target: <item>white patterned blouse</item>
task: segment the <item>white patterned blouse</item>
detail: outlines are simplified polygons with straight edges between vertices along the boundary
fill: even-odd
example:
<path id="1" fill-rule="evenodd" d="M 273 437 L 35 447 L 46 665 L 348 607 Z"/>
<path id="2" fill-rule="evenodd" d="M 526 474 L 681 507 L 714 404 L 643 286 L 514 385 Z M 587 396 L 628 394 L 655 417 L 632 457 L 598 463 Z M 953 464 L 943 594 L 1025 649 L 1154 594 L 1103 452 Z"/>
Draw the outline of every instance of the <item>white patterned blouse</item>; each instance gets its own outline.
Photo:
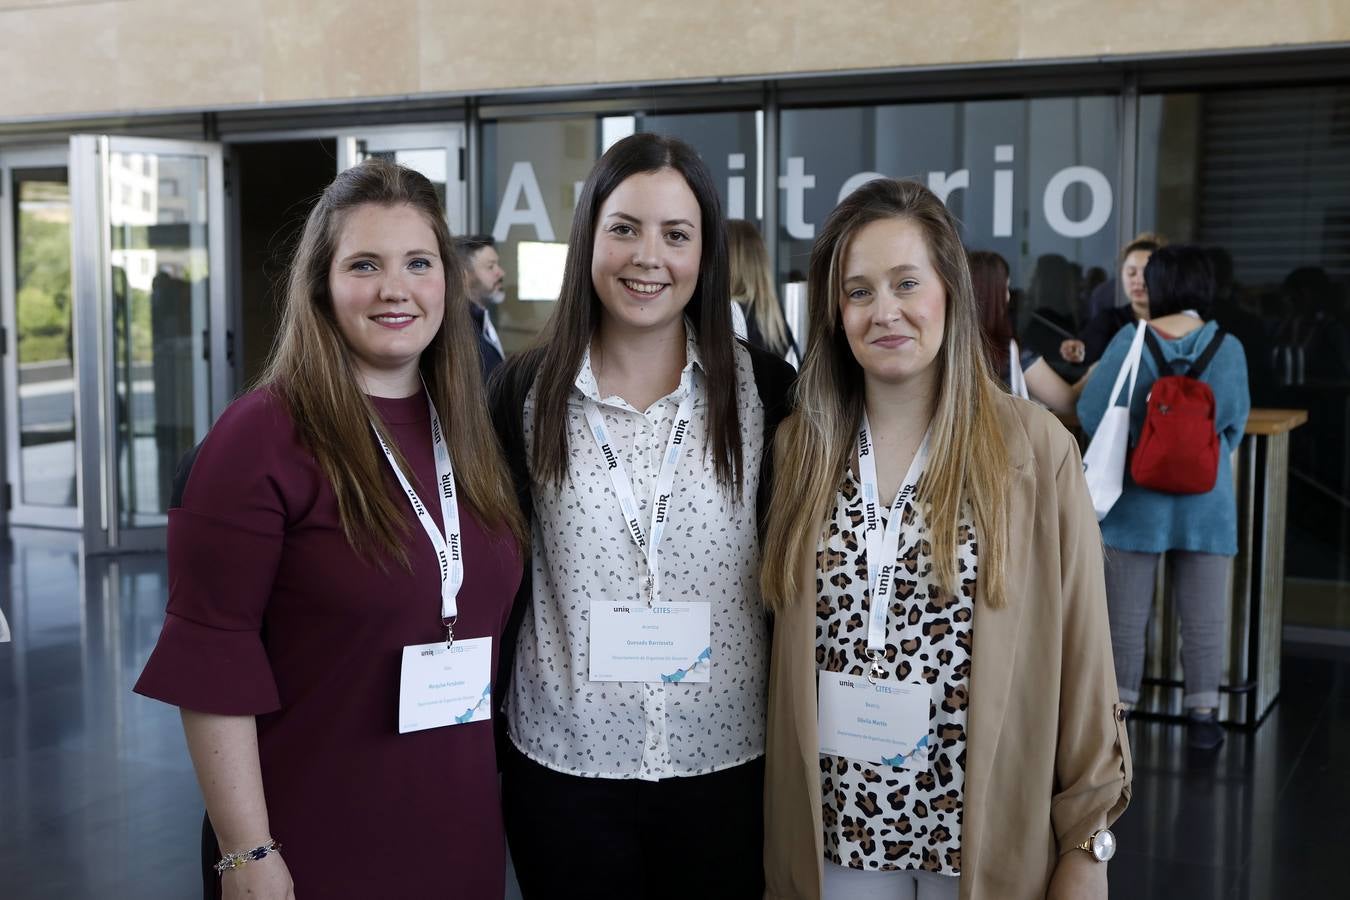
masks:
<path id="1" fill-rule="evenodd" d="M 600 398 L 588 351 L 569 400 L 569 468 L 561 487 L 545 486 L 533 479 L 532 603 L 525 613 L 518 638 L 506 714 L 510 739 L 525 756 L 551 769 L 578 776 L 652 780 L 709 773 L 751 761 L 764 753 L 769 633 L 758 587 L 759 549 L 755 503 L 764 444 L 764 405 L 756 388 L 750 355 L 742 345 L 735 346 L 744 482 L 740 495 L 718 483 L 706 439 L 706 381 L 692 329 L 687 340 L 687 362 L 676 390 L 640 412 L 618 397 Z M 710 600 L 713 657 L 710 683 L 590 682 L 588 640 L 590 601 L 638 601 L 646 562 L 629 534 L 606 468 L 587 424 L 582 405 L 596 401 L 642 510 L 648 509 L 679 404 L 691 390 L 695 393 L 689 441 L 676 470 L 669 524 L 658 548 L 662 597 L 675 601 Z M 535 390 L 532 386 L 524 404 L 523 423 L 527 457 L 533 455 Z"/>

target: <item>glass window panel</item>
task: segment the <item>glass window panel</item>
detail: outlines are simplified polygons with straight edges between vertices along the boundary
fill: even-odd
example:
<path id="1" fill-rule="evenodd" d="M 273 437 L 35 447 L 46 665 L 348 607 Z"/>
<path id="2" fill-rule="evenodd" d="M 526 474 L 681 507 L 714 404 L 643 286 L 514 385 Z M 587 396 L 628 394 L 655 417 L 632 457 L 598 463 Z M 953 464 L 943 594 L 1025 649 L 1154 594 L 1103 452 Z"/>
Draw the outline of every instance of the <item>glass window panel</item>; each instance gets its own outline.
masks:
<path id="1" fill-rule="evenodd" d="M 667 115 L 580 116 L 484 122 L 482 129 L 481 231 L 494 236 L 505 273 L 505 301 L 491 312 L 508 354 L 529 345 L 553 309 L 540 286 L 558 284 L 557 262 L 564 251 L 580 186 L 607 145 L 635 131 L 673 135 L 693 145 L 708 166 L 721 194 L 725 210 L 734 216 L 758 222 L 762 215 L 760 198 L 761 118 L 753 111 Z"/>
<path id="2" fill-rule="evenodd" d="M 110 196 L 123 199 L 110 208 L 115 443 L 119 490 L 118 513 L 123 528 L 164 524 L 177 462 L 195 443 L 209 407 L 209 384 L 204 354 L 209 301 L 207 161 L 202 157 L 112 154 L 109 162 Z M 175 193 L 161 193 L 160 186 L 168 180 L 177 184 Z"/>
<path id="3" fill-rule="evenodd" d="M 447 149 L 443 147 L 419 148 L 412 147 L 369 151 L 365 140 L 358 143 L 357 162 L 369 158 L 379 158 L 408 167 L 428 178 L 432 182 L 442 206 L 446 203 L 447 180 L 450 167 Z"/>
<path id="4" fill-rule="evenodd" d="M 1136 217 L 1140 227 L 1158 230 L 1173 242 L 1197 243 L 1207 248 L 1217 276 L 1216 318 L 1245 345 L 1253 405 L 1308 409 L 1309 422 L 1291 434 L 1286 555 L 1286 622 L 1313 627 L 1350 628 L 1350 85 L 1141 96 Z"/>
<path id="5" fill-rule="evenodd" d="M 1010 265 L 1016 315 L 1023 342 L 1041 351 L 1056 365 L 1059 338 L 1075 333 L 1086 318 L 1086 300 L 1091 290 L 1113 270 L 1118 241 L 1119 98 L 1101 96 L 784 110 L 780 118 L 779 277 L 785 283 L 804 281 L 812 242 L 832 208 L 848 193 L 875 176 L 918 178 L 939 194 L 960 221 L 966 246 L 999 252 Z"/>
<path id="6" fill-rule="evenodd" d="M 504 273 L 505 300 L 491 311 L 505 350 L 510 354 L 528 345 L 545 323 L 552 309 L 552 301 L 522 298 L 521 283 L 527 284 L 526 296 L 539 296 L 528 286 L 556 283 L 554 268 L 551 264 L 567 241 L 578 190 L 600 153 L 600 123 L 594 116 L 485 122 L 482 128 L 482 153 L 480 231 L 494 236 Z M 531 243 L 560 244 L 552 253 Z M 521 273 L 522 264 L 535 269 Z"/>
<path id="7" fill-rule="evenodd" d="M 70 252 L 71 207 L 66 169 L 17 169 L 12 178 L 15 231 L 15 274 L 19 480 L 15 501 L 21 505 L 74 508 L 77 504 L 76 469 L 75 376 L 73 357 Z"/>

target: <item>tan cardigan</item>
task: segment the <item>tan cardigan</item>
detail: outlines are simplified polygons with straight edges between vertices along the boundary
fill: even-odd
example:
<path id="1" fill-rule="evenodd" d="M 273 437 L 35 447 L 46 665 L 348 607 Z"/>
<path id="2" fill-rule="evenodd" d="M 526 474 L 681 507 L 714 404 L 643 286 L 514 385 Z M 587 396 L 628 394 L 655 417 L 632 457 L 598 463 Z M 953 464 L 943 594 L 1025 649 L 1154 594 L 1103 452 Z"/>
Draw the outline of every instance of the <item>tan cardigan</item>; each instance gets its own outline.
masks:
<path id="1" fill-rule="evenodd" d="M 1103 548 L 1076 444 L 1056 419 L 1031 403 L 1004 396 L 997 412 L 1011 463 L 1008 477 L 1010 528 L 1006 607 L 996 610 L 979 603 L 975 616 L 961 846 L 960 900 L 1017 900 L 1043 898 L 1058 857 L 1119 816 L 1128 802 L 1132 769 L 1112 663 L 1103 572 Z M 766 900 L 819 900 L 822 891 L 823 831 L 816 720 L 815 596 L 805 596 L 774 620 L 766 757 L 765 824 Z M 814 558 L 806 589 L 814 594 Z"/>

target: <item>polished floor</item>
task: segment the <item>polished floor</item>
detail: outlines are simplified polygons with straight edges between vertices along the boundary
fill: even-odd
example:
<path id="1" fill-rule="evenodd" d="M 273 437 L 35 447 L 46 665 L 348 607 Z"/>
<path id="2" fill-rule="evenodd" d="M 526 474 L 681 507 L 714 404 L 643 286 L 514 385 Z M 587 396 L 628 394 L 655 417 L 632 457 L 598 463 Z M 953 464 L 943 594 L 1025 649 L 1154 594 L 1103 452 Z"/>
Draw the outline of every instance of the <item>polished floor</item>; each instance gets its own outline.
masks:
<path id="1" fill-rule="evenodd" d="M 0 644 L 0 899 L 119 898 L 181 900 L 198 896 L 197 854 L 201 807 L 175 710 L 132 694 L 131 687 L 158 633 L 167 593 L 162 555 L 82 558 L 73 540 L 61 534 L 16 530 L 9 545 L 0 542 L 0 604 L 15 633 L 13 643 Z M 1285 648 L 1283 697 L 1268 720 L 1253 734 L 1233 732 L 1218 753 L 1200 756 L 1186 752 L 1182 728 L 1165 723 L 1131 722 L 1136 771 L 1134 802 L 1117 827 L 1121 850 L 1109 869 L 1113 898 L 1209 900 L 1350 897 L 1343 872 L 1350 815 L 1350 651 L 1291 645 Z"/>

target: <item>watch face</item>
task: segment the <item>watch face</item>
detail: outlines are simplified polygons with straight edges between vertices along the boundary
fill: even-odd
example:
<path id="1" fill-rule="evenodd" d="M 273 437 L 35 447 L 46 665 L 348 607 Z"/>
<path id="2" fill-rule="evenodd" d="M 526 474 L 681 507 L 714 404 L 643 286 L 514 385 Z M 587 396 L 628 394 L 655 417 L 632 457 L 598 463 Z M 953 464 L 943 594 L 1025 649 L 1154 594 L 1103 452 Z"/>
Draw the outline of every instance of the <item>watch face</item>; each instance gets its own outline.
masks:
<path id="1" fill-rule="evenodd" d="M 1091 849 L 1094 856 L 1099 862 L 1105 862 L 1113 858 L 1116 848 L 1116 840 L 1113 833 L 1107 829 L 1103 829 L 1092 836 Z"/>

